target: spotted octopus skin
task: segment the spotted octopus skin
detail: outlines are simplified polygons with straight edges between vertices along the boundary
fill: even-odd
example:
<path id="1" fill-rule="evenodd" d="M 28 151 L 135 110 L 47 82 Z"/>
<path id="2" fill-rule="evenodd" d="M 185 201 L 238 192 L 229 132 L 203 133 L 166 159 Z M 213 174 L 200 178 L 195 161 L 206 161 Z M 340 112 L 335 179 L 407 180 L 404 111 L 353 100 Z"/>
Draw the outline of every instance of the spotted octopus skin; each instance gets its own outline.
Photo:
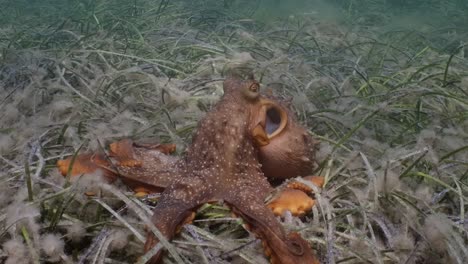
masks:
<path id="1" fill-rule="evenodd" d="M 251 230 L 262 239 L 266 251 L 272 263 L 318 263 L 308 243 L 297 234 L 287 234 L 270 210 L 264 205 L 264 200 L 272 189 L 261 169 L 256 148 L 249 129 L 249 121 L 258 98 L 246 98 L 244 91 L 254 84 L 252 80 L 242 80 L 230 78 L 224 82 L 224 95 L 215 108 L 211 111 L 200 121 L 192 143 L 183 159 L 178 164 L 178 172 L 173 183 L 166 188 L 153 212 L 152 221 L 162 234 L 170 240 L 174 237 L 177 227 L 201 205 L 208 202 L 219 201 L 224 201 L 241 217 L 251 226 Z M 151 233 L 144 248 L 148 250 L 159 242 Z M 151 259 L 149 263 L 159 263 L 161 259 L 161 252 Z"/>
<path id="2" fill-rule="evenodd" d="M 203 204 L 208 202 L 223 201 L 231 207 L 233 212 L 245 220 L 253 233 L 262 239 L 266 255 L 270 257 L 271 263 L 318 263 L 307 242 L 296 233 L 286 234 L 275 218 L 271 210 L 280 216 L 286 209 L 298 216 L 310 210 L 314 202 L 306 193 L 312 192 L 304 186 L 289 185 L 281 195 L 267 206 L 264 202 L 265 198 L 272 190 L 269 180 L 303 176 L 310 172 L 314 161 L 314 155 L 317 144 L 295 120 L 293 115 L 286 104 L 276 98 L 245 91 L 250 87 L 259 85 L 253 80 L 244 81 L 234 78 L 228 78 L 224 83 L 225 94 L 214 108 L 200 121 L 190 147 L 182 158 L 167 155 L 175 150 L 173 144 L 137 144 L 127 138 L 110 144 L 110 152 L 107 160 L 103 154 L 80 154 L 73 166 L 72 174 L 92 173 L 100 170 L 112 180 L 118 177 L 133 190 L 143 189 L 147 192 L 163 192 L 154 213 L 153 222 L 167 239 L 172 239 L 180 226 L 192 217 L 195 210 Z M 252 132 L 266 100 L 288 114 L 288 121 L 284 130 L 269 141 L 267 146 L 259 146 Z M 62 174 L 66 175 L 69 169 L 71 158 L 56 163 Z M 150 234 L 145 245 L 145 250 L 150 250 L 158 241 Z M 157 263 L 161 258 L 161 252 L 152 259 L 150 263 Z"/>
<path id="3" fill-rule="evenodd" d="M 296 119 L 287 102 L 282 101 L 271 96 L 261 100 L 273 105 L 287 115 L 287 122 L 284 128 L 270 140 L 268 144 L 259 148 L 259 160 L 262 165 L 262 170 L 266 177 L 271 181 L 288 179 L 300 176 L 304 176 L 309 174 L 316 168 L 315 153 L 319 148 L 319 144 L 309 133 Z M 263 112 L 256 109 L 256 113 Z M 263 107 L 265 104 L 261 104 Z"/>

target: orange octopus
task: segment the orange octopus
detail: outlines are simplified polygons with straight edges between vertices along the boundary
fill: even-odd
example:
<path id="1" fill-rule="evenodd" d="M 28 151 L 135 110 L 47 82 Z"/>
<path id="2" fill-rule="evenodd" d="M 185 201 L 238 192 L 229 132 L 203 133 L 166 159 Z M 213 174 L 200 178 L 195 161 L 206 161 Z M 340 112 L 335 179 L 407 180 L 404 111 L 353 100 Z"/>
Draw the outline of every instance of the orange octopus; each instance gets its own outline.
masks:
<path id="1" fill-rule="evenodd" d="M 259 83 L 252 78 L 247 80 L 231 77 L 223 83 L 224 95 L 214 108 L 200 121 L 191 145 L 182 158 L 168 155 L 175 151 L 175 144 L 138 144 L 126 139 L 110 144 L 109 156 L 102 154 L 80 154 L 74 159 L 59 160 L 57 164 L 62 174 L 80 175 L 100 170 L 110 182 L 118 178 L 137 192 L 163 192 L 154 210 L 152 220 L 155 225 L 166 238 L 171 240 L 182 225 L 193 220 L 197 208 L 206 203 L 222 201 L 228 205 L 236 215 L 244 219 L 249 229 L 260 238 L 271 263 L 319 263 L 308 243 L 298 233 L 292 232 L 287 234 L 275 217 L 289 210 L 294 215 L 302 215 L 311 209 L 315 202 L 309 195 L 312 191 L 308 186 L 293 181 L 265 206 L 265 200 L 274 189 L 269 181 L 280 180 L 306 175 L 312 171 L 315 161 L 315 152 L 317 144 L 302 126 L 297 123 L 286 104 L 271 96 L 260 94 Z M 147 238 L 144 250 L 148 251 L 159 242 L 151 233 Z M 320 188 L 324 182 L 322 177 L 308 176 L 304 178 Z M 161 259 L 162 253 L 160 250 L 148 263 L 158 263 Z"/>

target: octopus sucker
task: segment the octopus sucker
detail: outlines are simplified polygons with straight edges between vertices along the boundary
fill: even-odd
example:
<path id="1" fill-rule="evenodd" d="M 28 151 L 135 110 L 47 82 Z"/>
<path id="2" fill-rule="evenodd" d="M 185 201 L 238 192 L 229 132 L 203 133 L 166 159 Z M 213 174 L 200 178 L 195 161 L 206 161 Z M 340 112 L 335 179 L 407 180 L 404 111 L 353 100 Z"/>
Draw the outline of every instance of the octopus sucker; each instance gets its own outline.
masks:
<path id="1" fill-rule="evenodd" d="M 193 220 L 194 213 L 202 204 L 219 201 L 223 201 L 231 208 L 233 212 L 244 220 L 247 228 L 262 240 L 266 254 L 272 263 L 295 263 L 314 264 L 318 262 L 308 242 L 295 232 L 287 233 L 275 216 L 283 214 L 286 209 L 297 215 L 302 215 L 310 211 L 315 202 L 309 195 L 312 191 L 306 184 L 293 183 L 268 204 L 264 202 L 266 198 L 274 189 L 270 182 L 308 175 L 315 166 L 315 153 L 318 144 L 296 120 L 286 103 L 272 96 L 260 93 L 260 84 L 252 78 L 245 80 L 235 77 L 228 77 L 223 84 L 224 95 L 211 111 L 200 121 L 191 143 L 182 157 L 171 156 L 175 149 L 171 144 L 138 144 L 129 139 L 124 139 L 111 144 L 108 156 L 111 160 L 89 159 L 94 154 L 83 154 L 78 156 L 72 169 L 72 175 L 110 168 L 107 173 L 119 178 L 127 185 L 140 194 L 147 192 L 162 192 L 161 196 L 153 212 L 152 222 L 169 241 L 176 235 L 182 226 Z M 145 243 L 145 251 L 149 250 L 159 242 L 150 232 Z M 68 171 L 70 160 L 64 160 L 57 163 L 61 172 Z M 163 253 L 159 252 L 148 263 L 159 263 Z M 323 185 L 318 178 L 308 178 L 319 187 Z"/>
<path id="2" fill-rule="evenodd" d="M 313 192 L 312 188 L 305 184 L 300 182 L 296 181 L 293 180 L 287 184 L 287 187 L 290 188 L 303 191 L 304 192 L 310 194 L 314 193 Z M 302 178 L 304 179 L 302 180 L 308 181 L 313 184 L 319 188 L 322 188 L 325 182 L 325 178 L 321 176 L 307 176 Z"/>

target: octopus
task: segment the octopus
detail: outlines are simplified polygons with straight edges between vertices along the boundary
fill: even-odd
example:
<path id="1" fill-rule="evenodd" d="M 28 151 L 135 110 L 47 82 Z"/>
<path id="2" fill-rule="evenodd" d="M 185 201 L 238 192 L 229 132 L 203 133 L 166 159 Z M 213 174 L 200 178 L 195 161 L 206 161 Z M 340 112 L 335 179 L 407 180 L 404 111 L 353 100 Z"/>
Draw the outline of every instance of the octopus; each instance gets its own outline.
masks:
<path id="1" fill-rule="evenodd" d="M 252 78 L 245 80 L 235 77 L 228 77 L 223 84 L 224 95 L 213 108 L 199 123 L 190 145 L 181 158 L 171 155 L 175 150 L 175 144 L 140 144 L 126 138 L 110 144 L 108 154 L 98 153 L 82 154 L 56 162 L 62 175 L 69 175 L 73 176 L 100 171 L 110 183 L 119 178 L 137 193 L 159 192 L 161 196 L 153 212 L 152 221 L 161 233 L 169 240 L 173 239 L 183 225 L 192 221 L 198 208 L 207 203 L 222 202 L 228 206 L 234 214 L 244 220 L 248 229 L 261 239 L 264 250 L 271 263 L 300 263 L 315 264 L 319 263 L 308 242 L 295 232 L 287 233 L 276 217 L 288 210 L 294 215 L 302 215 L 311 210 L 316 201 L 310 196 L 314 193 L 309 185 L 292 180 L 272 199 L 266 204 L 265 199 L 276 190 L 272 183 L 291 178 L 308 175 L 314 168 L 317 143 L 295 119 L 287 104 L 271 95 L 260 93 L 260 84 Z M 151 250 L 160 241 L 150 232 L 145 243 L 145 251 Z M 324 183 L 324 178 L 317 176 L 307 176 L 303 178 L 320 188 Z M 157 263 L 161 262 L 163 251 L 160 250 L 148 263 Z"/>

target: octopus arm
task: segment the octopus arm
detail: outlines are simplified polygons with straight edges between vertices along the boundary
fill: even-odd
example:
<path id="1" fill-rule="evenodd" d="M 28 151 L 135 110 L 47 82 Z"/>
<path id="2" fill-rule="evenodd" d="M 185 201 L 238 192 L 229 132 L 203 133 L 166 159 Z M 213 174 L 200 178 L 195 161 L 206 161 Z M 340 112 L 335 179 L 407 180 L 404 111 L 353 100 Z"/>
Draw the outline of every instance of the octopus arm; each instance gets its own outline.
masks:
<path id="1" fill-rule="evenodd" d="M 80 154 L 75 157 L 76 158 L 70 157 L 62 160 L 58 160 L 56 165 L 58 169 L 62 176 L 67 176 L 70 172 L 70 176 L 73 177 L 79 176 L 85 174 L 93 174 L 102 173 L 102 174 L 108 182 L 113 182 L 117 178 L 117 174 L 115 170 L 111 169 L 112 164 L 108 160 L 104 154 L 91 154 L 87 153 L 85 154 Z"/>
<path id="2" fill-rule="evenodd" d="M 227 199 L 226 202 L 233 208 L 233 212 L 245 220 L 248 225 L 248 229 L 261 239 L 265 251 L 265 255 L 269 257 L 271 263 L 294 264 L 300 263 L 309 264 L 319 264 L 309 244 L 298 233 L 292 232 L 287 235 L 271 210 L 264 205 L 263 201 L 254 195 L 255 190 L 244 190 Z"/>
<path id="3" fill-rule="evenodd" d="M 304 192 L 309 194 L 313 194 L 313 191 L 311 187 L 301 182 L 292 180 L 290 183 L 288 183 L 287 187 L 290 188 L 303 191 Z M 321 176 L 307 176 L 302 179 L 320 188 L 322 188 L 323 187 L 325 182 L 325 178 Z"/>
<path id="4" fill-rule="evenodd" d="M 178 233 L 183 225 L 191 222 L 194 218 L 196 209 L 205 203 L 210 201 L 211 194 L 197 191 L 204 188 L 195 184 L 186 185 L 182 184 L 176 184 L 167 188 L 163 193 L 161 199 L 153 211 L 152 221 L 157 229 L 160 231 L 163 236 L 170 240 Z M 159 243 L 158 239 L 151 233 L 149 233 L 145 244 L 145 252 L 148 251 Z M 146 264 L 154 264 L 161 262 L 163 251 L 160 251 L 150 259 Z"/>
<path id="5" fill-rule="evenodd" d="M 73 161 L 73 157 L 57 161 L 57 166 L 59 171 L 63 176 L 67 175 L 69 170 L 72 177 L 88 174 L 102 173 L 108 182 L 112 182 L 119 178 L 128 186 L 140 195 L 156 192 L 162 192 L 174 179 L 175 172 L 173 168 L 177 159 L 169 154 L 175 151 L 175 144 L 139 144 L 135 143 L 130 139 L 124 139 L 119 141 L 114 142 L 109 145 L 109 156 L 97 153 L 91 154 L 79 154 Z"/>

